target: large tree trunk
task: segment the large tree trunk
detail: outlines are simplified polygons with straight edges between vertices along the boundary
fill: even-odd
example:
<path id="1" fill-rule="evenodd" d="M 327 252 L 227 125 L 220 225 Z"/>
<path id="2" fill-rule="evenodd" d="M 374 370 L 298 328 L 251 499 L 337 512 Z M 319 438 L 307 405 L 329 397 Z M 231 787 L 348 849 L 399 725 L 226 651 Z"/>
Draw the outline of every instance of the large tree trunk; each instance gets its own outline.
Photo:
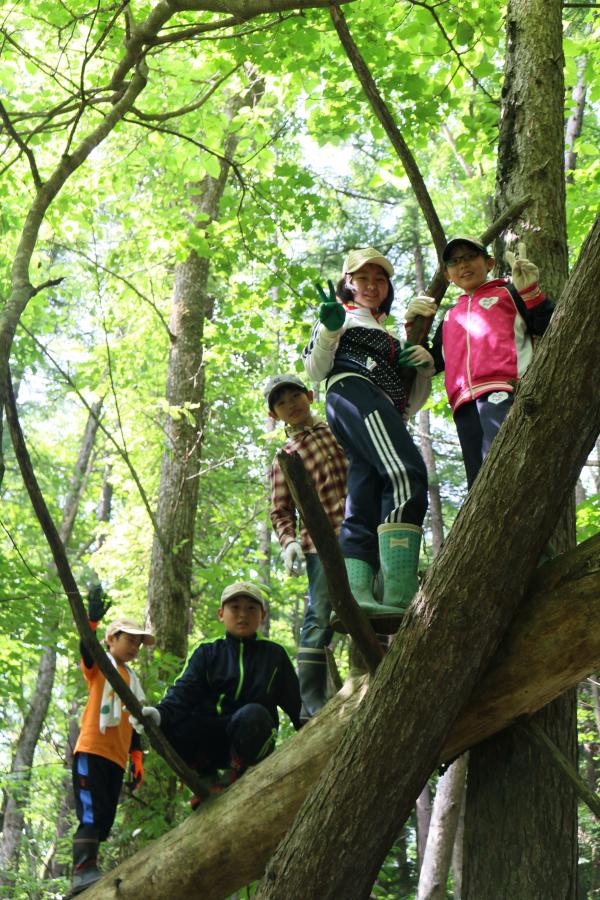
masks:
<path id="1" fill-rule="evenodd" d="M 172 312 L 169 326 L 172 337 L 167 376 L 166 399 L 170 412 L 165 421 L 166 446 L 163 454 L 156 517 L 158 534 L 154 534 L 148 590 L 148 603 L 150 618 L 161 649 L 182 657 L 186 656 L 189 627 L 194 529 L 197 510 L 204 410 L 203 334 L 205 321 L 211 318 L 214 302 L 208 291 L 210 260 L 192 250 L 185 261 L 176 267 Z M 202 229 L 217 218 L 230 167 L 227 161 L 234 154 L 239 138 L 235 132 L 226 138 L 218 177 L 205 176 L 201 183 L 192 187 Z M 248 91 L 232 96 L 226 113 L 231 120 L 241 107 L 257 101 L 262 90 L 260 83 L 253 83 Z"/>
<path id="2" fill-rule="evenodd" d="M 273 851 L 288 829 L 302 801 L 337 752 L 340 741 L 358 718 L 368 682 L 366 677 L 357 682 L 348 682 L 324 710 L 276 753 L 247 774 L 221 797 L 202 806 L 198 813 L 118 867 L 87 893 L 90 900 L 162 900 L 166 897 L 184 897 L 194 900 L 221 900 L 260 875 Z M 470 701 L 461 712 L 434 763 L 450 759 L 524 714 L 529 714 L 597 668 L 600 660 L 600 536 L 545 567 L 535 577 L 532 592 L 522 605 Z M 325 879 L 319 890 L 293 895 L 300 897 L 360 897 L 369 895 L 359 887 L 327 894 Z M 414 756 L 399 746 L 398 759 L 401 768 L 413 763 Z M 276 882 L 277 897 L 291 897 L 284 881 Z M 361 866 L 369 857 L 367 851 L 356 852 L 360 842 L 353 846 Z M 381 792 L 377 797 L 382 814 L 388 805 Z M 324 843 L 330 848 L 337 832 L 330 830 Z M 367 841 L 370 828 L 361 831 L 363 845 Z M 391 766 L 395 756 L 386 757 L 386 766 Z M 330 818 L 332 830 L 338 824 Z"/>
<path id="3" fill-rule="evenodd" d="M 600 271 L 600 216 L 594 225 L 550 327 L 527 374 L 519 386 L 513 406 L 440 553 L 429 572 L 391 648 L 378 669 L 371 690 L 343 738 L 336 759 L 331 761 L 273 860 L 256 896 L 262 899 L 283 891 L 290 900 L 311 893 L 327 899 L 351 890 L 356 898 L 366 897 L 388 849 L 428 777 L 448 731 L 516 611 L 535 566 L 595 440 L 600 422 L 600 397 L 595 337 L 600 321 L 600 309 L 594 299 Z M 563 398 L 560 418 L 556 414 L 556 396 Z M 514 531 L 506 535 L 506 523 L 514 523 Z M 545 465 L 531 465 L 542 458 Z"/>
<path id="4" fill-rule="evenodd" d="M 514 728 L 475 748 L 470 757 L 465 818 L 463 900 L 475 900 L 535 895 L 564 900 L 575 897 L 577 804 L 569 785 L 556 770 L 548 766 L 541 750 Z M 533 199 L 516 231 L 527 246 L 527 256 L 540 267 L 542 287 L 552 296 L 558 296 L 566 280 L 567 262 L 563 136 L 562 6 L 559 0 L 510 0 L 507 13 L 507 43 L 496 190 L 496 214 L 501 214 L 513 198 L 528 190 Z M 568 694 L 538 714 L 538 722 L 547 732 L 576 766 L 576 725 L 575 694 Z M 574 542 L 574 515 L 566 512 L 560 536 L 554 535 L 553 542 L 562 551 Z"/>
<path id="5" fill-rule="evenodd" d="M 53 608 L 47 623 L 47 646 L 40 659 L 35 686 L 29 710 L 18 738 L 11 765 L 11 788 L 6 791 L 3 818 L 2 841 L 0 845 L 0 885 L 12 885 L 17 869 L 26 809 L 28 804 L 31 769 L 36 748 L 51 699 L 56 669 L 56 638 L 60 616 Z M 66 546 L 69 541 L 89 467 L 103 401 L 99 401 L 91 407 L 74 472 L 63 508 L 59 532 L 61 539 Z"/>

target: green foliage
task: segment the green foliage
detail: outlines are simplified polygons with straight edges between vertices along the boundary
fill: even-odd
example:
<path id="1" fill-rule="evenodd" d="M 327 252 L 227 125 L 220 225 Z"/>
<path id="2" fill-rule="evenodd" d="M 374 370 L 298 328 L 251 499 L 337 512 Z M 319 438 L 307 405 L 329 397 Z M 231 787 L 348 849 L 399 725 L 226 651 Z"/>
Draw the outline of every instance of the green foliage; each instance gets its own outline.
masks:
<path id="1" fill-rule="evenodd" d="M 194 544 L 190 648 L 221 633 L 216 614 L 221 589 L 239 576 L 269 580 L 270 635 L 295 654 L 307 580 L 285 578 L 277 543 L 269 535 L 267 470 L 284 432 L 270 430 L 260 386 L 274 370 L 301 370 L 299 355 L 318 313 L 312 283 L 338 277 L 348 247 L 371 244 L 388 252 L 396 269 L 395 327 L 401 336 L 404 306 L 419 287 L 413 257 L 417 245 L 424 253 L 425 283 L 436 268 L 431 243 L 402 168 L 359 85 L 324 9 L 277 18 L 267 16 L 226 29 L 227 39 L 207 31 L 191 40 L 156 44 L 147 53 L 148 83 L 133 109 L 56 196 L 45 217 L 29 270 L 33 285 L 63 279 L 30 299 L 13 343 L 12 368 L 23 426 L 38 479 L 54 518 L 59 522 L 91 404 L 103 398 L 101 421 L 68 549 L 82 591 L 97 573 L 121 613 L 144 618 L 153 534 L 147 509 L 157 507 L 166 416 L 193 421 L 197 409 L 165 400 L 171 301 L 179 264 L 192 253 L 208 261 L 214 308 L 204 321 L 203 370 L 206 383 L 199 501 Z M 343 7 L 353 35 L 420 166 L 445 229 L 478 234 L 486 223 L 494 188 L 498 106 L 503 74 L 503 7 L 478 0 L 430 7 L 363 1 Z M 20 898 L 62 893 L 66 876 L 40 886 L 39 866 L 55 838 L 54 811 L 66 790 L 63 783 L 67 728 L 74 702 L 85 703 L 74 625 L 5 435 L 6 466 L 0 522 L 0 656 L 3 670 L 0 749 L 5 774 L 36 687 L 38 661 L 47 647 L 57 647 L 58 666 L 52 701 L 27 784 L 26 834 L 34 836 L 15 873 Z M 34 156 L 43 181 L 114 106 L 115 88 L 109 84 L 131 25 L 112 6 L 25 0 L 7 10 L 3 23 L 3 105 Z M 124 802 L 105 853 L 110 866 L 187 816 L 187 794 L 174 792 L 172 777 L 156 754 L 145 754 L 146 785 Z M 35 192 L 28 160 L 5 131 L 0 174 L 0 303 L 10 296 L 12 263 Z M 568 186 L 570 250 L 574 258 L 590 225 L 599 182 L 597 108 L 587 105 L 573 180 Z M 446 532 L 465 498 L 464 471 L 442 383 L 438 378 L 429 405 Z M 590 102 L 596 104 L 598 56 L 594 12 L 565 11 L 565 56 L 569 90 L 584 57 Z M 179 670 L 182 661 L 159 652 L 138 662 L 148 696 L 157 701 Z M 216 218 L 210 219 L 201 204 L 227 155 L 235 162 Z M 393 848 L 373 895 L 398 897 L 398 847 Z M 578 509 L 578 536 L 581 541 L 598 531 L 598 497 L 592 497 Z M 217 13 L 182 11 L 163 33 L 216 21 Z M 99 523 L 96 508 L 107 479 L 112 489 L 110 519 Z M 583 819 L 587 866 L 597 834 L 593 824 Z M 342 675 L 347 670 L 347 643 L 341 638 L 334 648 Z M 415 851 L 413 833 L 408 834 L 408 867 L 414 888 Z M 137 1 L 131 15 L 140 24 L 154 4 Z M 59 862 L 69 858 L 69 832 L 56 847 Z M 589 718 L 582 722 L 582 740 L 594 733 Z"/>

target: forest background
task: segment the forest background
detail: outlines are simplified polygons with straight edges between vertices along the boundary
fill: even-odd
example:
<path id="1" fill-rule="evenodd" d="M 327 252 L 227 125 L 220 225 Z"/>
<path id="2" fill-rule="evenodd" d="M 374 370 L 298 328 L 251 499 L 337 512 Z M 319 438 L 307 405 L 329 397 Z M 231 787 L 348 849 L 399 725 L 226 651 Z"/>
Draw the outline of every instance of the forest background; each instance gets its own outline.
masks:
<path id="1" fill-rule="evenodd" d="M 260 385 L 275 371 L 295 371 L 318 308 L 313 282 L 337 276 L 346 249 L 372 244 L 391 258 L 396 269 L 394 319 L 401 337 L 404 306 L 435 272 L 436 255 L 411 185 L 349 64 L 326 9 L 300 9 L 324 3 L 231 3 L 1 3 L 0 288 L 14 394 L 35 474 L 66 547 L 81 592 L 98 578 L 122 614 L 151 618 L 160 648 L 141 664 L 148 696 L 157 700 L 190 648 L 217 635 L 216 609 L 222 587 L 240 577 L 261 580 L 270 597 L 267 633 L 295 654 L 306 589 L 305 579 L 286 579 L 268 516 L 268 467 L 284 435 L 267 417 Z M 86 690 L 78 668 L 78 634 L 5 430 L 3 436 L 0 621 L 4 886 L 9 897 L 60 896 L 67 882 L 70 834 L 74 822 L 67 769 Z M 504 74 L 505 8 L 486 3 L 361 2 L 343 5 L 352 34 L 422 172 L 445 233 L 479 234 L 493 220 L 500 102 Z M 563 5 L 567 224 L 570 261 L 574 262 L 595 216 L 598 193 L 598 16 L 593 4 Z M 466 496 L 464 473 L 440 378 L 430 401 L 411 426 L 430 470 L 431 498 L 422 568 L 432 561 Z M 105 855 L 110 865 L 127 856 L 186 816 L 186 795 L 173 794 L 171 775 L 155 754 L 146 754 L 147 784 L 124 802 Z M 388 857 L 373 892 L 377 897 L 413 897 L 423 857 L 429 799 L 426 795 Z M 597 791 L 600 738 L 600 705 L 595 677 L 578 690 L 579 756 L 588 784 Z M 597 896 L 600 889 L 598 826 L 583 807 L 579 819 L 580 897 Z M 582 471 L 577 490 L 578 541 L 598 532 L 600 475 L 597 452 Z M 333 649 L 342 676 L 347 670 L 347 640 L 339 638 Z M 143 56 L 133 52 L 141 22 L 146 30 Z M 447 889 L 461 896 L 457 873 Z"/>

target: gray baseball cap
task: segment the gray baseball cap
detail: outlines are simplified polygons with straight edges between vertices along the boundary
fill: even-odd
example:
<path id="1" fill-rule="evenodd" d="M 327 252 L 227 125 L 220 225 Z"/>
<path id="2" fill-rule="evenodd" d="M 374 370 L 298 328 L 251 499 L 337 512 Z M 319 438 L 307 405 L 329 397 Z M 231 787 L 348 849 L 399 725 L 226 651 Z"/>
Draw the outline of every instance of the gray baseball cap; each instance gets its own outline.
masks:
<path id="1" fill-rule="evenodd" d="M 298 376 L 292 373 L 285 373 L 287 374 L 275 375 L 269 378 L 264 386 L 263 393 L 265 400 L 271 409 L 271 396 L 277 388 L 285 385 L 297 387 L 308 393 L 308 387 Z"/>
<path id="2" fill-rule="evenodd" d="M 452 251 L 457 244 L 467 244 L 487 256 L 489 255 L 486 246 L 477 239 L 472 237 L 464 236 L 458 236 L 453 238 L 449 241 L 444 249 L 442 256 L 442 261 L 447 262 L 450 257 Z"/>

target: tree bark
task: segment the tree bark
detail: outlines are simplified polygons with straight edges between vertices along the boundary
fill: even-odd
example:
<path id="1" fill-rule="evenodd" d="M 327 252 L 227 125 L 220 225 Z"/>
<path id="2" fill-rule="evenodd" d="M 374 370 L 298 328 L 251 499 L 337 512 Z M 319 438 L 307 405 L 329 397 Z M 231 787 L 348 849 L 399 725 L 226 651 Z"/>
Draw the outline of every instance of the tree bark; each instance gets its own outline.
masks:
<path id="1" fill-rule="evenodd" d="M 500 123 L 498 163 L 496 177 L 496 215 L 500 214 L 525 191 L 531 195 L 532 201 L 522 215 L 518 227 L 506 235 L 526 242 L 528 257 L 539 265 L 543 287 L 549 295 L 556 298 L 562 291 L 568 267 L 567 252 L 564 174 L 564 94 L 562 36 L 562 5 L 560 0 L 510 0 L 507 11 L 506 27 L 507 43 Z M 496 242 L 498 260 L 503 262 L 503 245 Z"/>
<path id="2" fill-rule="evenodd" d="M 0 844 L 0 884 L 6 886 L 12 884 L 17 867 L 29 794 L 31 771 L 34 755 L 51 699 L 56 669 L 56 638 L 60 616 L 52 608 L 47 624 L 47 646 L 41 657 L 38 668 L 35 689 L 32 696 L 30 707 L 17 740 L 10 770 L 10 788 L 6 791 L 3 815 L 2 840 Z M 102 401 L 98 401 L 93 407 L 88 419 L 68 493 L 65 499 L 59 531 L 61 539 L 66 546 L 69 541 L 85 483 L 97 431 Z"/>
<path id="3" fill-rule="evenodd" d="M 446 888 L 452 853 L 464 790 L 468 757 L 464 754 L 454 762 L 439 780 L 434 801 L 426 848 L 418 886 L 417 900 L 446 900 Z"/>
<path id="4" fill-rule="evenodd" d="M 351 888 L 355 897 L 366 897 L 389 847 L 430 773 L 449 728 L 499 642 L 522 597 L 528 581 L 599 431 L 600 401 L 595 336 L 600 321 L 600 310 L 593 299 L 600 272 L 600 216 L 592 228 L 550 327 L 525 378 L 520 383 L 513 406 L 440 553 L 429 572 L 373 682 L 372 688 L 344 737 L 335 760 L 327 766 L 317 790 L 307 800 L 286 840 L 281 844 L 256 895 L 262 899 L 284 892 L 289 899 L 314 893 L 323 898 L 338 896 Z M 507 537 L 501 526 L 508 522 L 519 522 L 519 535 L 527 534 L 528 540 L 519 539 L 507 565 Z M 556 415 L 556 396 L 563 397 L 560 421 Z M 544 458 L 544 466 L 533 466 L 530 461 Z M 330 837 L 326 843 L 320 839 L 325 831 Z"/>
<path id="5" fill-rule="evenodd" d="M 478 747 L 470 755 L 465 821 L 463 899 L 473 900 L 533 894 L 564 900 L 575 897 L 576 869 L 576 800 L 566 780 L 550 767 L 540 750 L 513 728 Z M 567 272 L 566 217 L 565 213 L 562 24 L 562 8 L 559 0 L 510 0 L 507 12 L 507 40 L 496 187 L 496 213 L 500 213 L 526 189 L 533 200 L 511 235 L 526 242 L 527 256 L 539 266 L 542 288 L 555 298 L 562 291 Z M 576 751 L 575 697 L 565 695 L 538 715 L 539 724 L 574 762 Z M 561 537 L 553 535 L 552 542 L 564 551 L 574 539 L 574 517 L 567 512 L 571 502 L 566 503 Z"/>
<path id="6" fill-rule="evenodd" d="M 313 788 L 323 769 L 337 753 L 339 744 L 360 713 L 368 683 L 366 677 L 347 684 L 323 711 L 268 759 L 249 772 L 221 797 L 201 806 L 199 812 L 119 866 L 88 892 L 89 900 L 154 900 L 183 896 L 193 900 L 221 900 L 259 876 L 290 825 L 306 794 Z M 600 535 L 537 572 L 529 593 L 472 697 L 462 710 L 434 764 L 450 759 L 518 718 L 534 711 L 560 692 L 570 688 L 598 666 L 600 658 Z M 369 896 L 354 887 L 332 896 Z M 285 884 L 279 881 L 277 897 L 290 897 Z M 325 881 L 320 891 L 297 896 L 323 896 Z M 401 754 L 399 758 L 402 766 L 413 757 Z M 331 847 L 335 832 L 328 832 L 327 846 Z M 362 830 L 364 844 L 367 829 Z M 386 758 L 391 766 L 393 755 Z"/>
<path id="7" fill-rule="evenodd" d="M 192 250 L 185 261 L 176 267 L 172 311 L 169 327 L 172 338 L 168 364 L 166 399 L 170 411 L 165 420 L 166 444 L 162 460 L 156 519 L 159 533 L 154 535 L 148 589 L 149 614 L 160 649 L 185 658 L 190 621 L 190 605 L 194 528 L 197 512 L 204 409 L 203 335 L 205 321 L 211 318 L 214 302 L 208 291 L 210 260 Z M 201 183 L 193 186 L 196 209 L 201 215 L 200 228 L 217 219 L 230 168 L 227 160 L 232 158 L 240 138 L 234 131 L 226 139 L 218 177 L 206 176 Z M 254 80 L 248 90 L 232 96 L 226 113 L 231 121 L 242 106 L 256 103 L 262 92 L 262 84 Z"/>

